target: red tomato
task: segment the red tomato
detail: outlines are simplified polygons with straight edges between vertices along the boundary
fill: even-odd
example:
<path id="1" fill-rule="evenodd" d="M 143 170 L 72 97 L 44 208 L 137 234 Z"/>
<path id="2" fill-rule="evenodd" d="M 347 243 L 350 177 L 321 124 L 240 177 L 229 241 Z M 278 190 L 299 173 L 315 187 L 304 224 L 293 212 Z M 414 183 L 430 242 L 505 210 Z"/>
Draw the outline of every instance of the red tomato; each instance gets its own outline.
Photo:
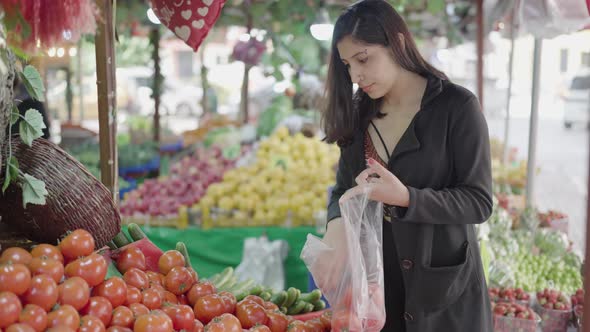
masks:
<path id="1" fill-rule="evenodd" d="M 129 328 L 122 327 L 116 326 L 111 326 L 105 331 L 108 332 L 133 332 L 133 330 Z"/>
<path id="2" fill-rule="evenodd" d="M 133 311 L 129 308 L 124 306 L 118 306 L 113 311 L 113 315 L 111 321 L 111 326 L 118 326 L 132 328 L 134 323 L 135 319 Z"/>
<path id="3" fill-rule="evenodd" d="M 48 244 L 39 244 L 32 249 L 31 252 L 32 257 L 42 257 L 44 256 L 58 261 L 63 264 L 64 262 L 64 258 L 61 252 L 58 247 Z"/>
<path id="4" fill-rule="evenodd" d="M 183 294 L 177 297 L 178 303 L 178 304 L 185 305 L 190 305 L 189 301 L 188 303 L 188 299 L 186 295 L 187 294 Z"/>
<path id="5" fill-rule="evenodd" d="M 4 263 L 0 265 L 0 292 L 9 291 L 18 295 L 22 295 L 28 290 L 31 285 L 31 274 L 28 268 L 24 265 L 19 263 L 14 264 L 10 263 Z"/>
<path id="6" fill-rule="evenodd" d="M 194 269 L 190 268 L 189 269 L 190 273 L 192 274 L 194 283 L 197 283 L 199 281 L 199 277 L 197 272 Z"/>
<path id="7" fill-rule="evenodd" d="M 136 332 L 174 332 L 172 321 L 166 314 L 159 310 L 154 310 L 152 313 L 138 317 L 135 321 L 133 330 Z"/>
<path id="8" fill-rule="evenodd" d="M 150 311 L 146 306 L 140 303 L 133 303 L 135 304 L 131 304 L 129 307 L 133 312 L 135 318 L 145 314 L 148 314 Z"/>
<path id="9" fill-rule="evenodd" d="M 80 328 L 79 326 L 78 332 L 105 332 L 105 327 L 103 322 L 97 317 L 89 315 L 88 315 L 81 317 L 80 324 Z"/>
<path id="10" fill-rule="evenodd" d="M 119 271 L 124 274 L 126 272 L 131 268 L 136 268 L 145 272 L 146 268 L 146 261 L 145 257 L 143 253 L 139 248 L 135 247 L 127 247 L 118 254 L 116 258 L 116 266 Z"/>
<path id="11" fill-rule="evenodd" d="M 88 303 L 80 312 L 83 315 L 91 315 L 97 317 L 102 321 L 105 326 L 109 326 L 112 316 L 113 308 L 111 303 L 108 299 L 99 296 L 91 297 Z"/>
<path id="12" fill-rule="evenodd" d="M 108 332 L 133 332 L 133 330 L 129 328 L 122 327 L 116 326 L 111 326 L 105 331 Z"/>
<path id="13" fill-rule="evenodd" d="M 135 287 L 127 285 L 127 295 L 125 305 L 129 306 L 134 303 L 141 303 L 142 298 L 141 291 Z"/>
<path id="14" fill-rule="evenodd" d="M 318 319 L 312 319 L 307 321 L 306 320 L 305 324 L 311 332 L 322 332 L 324 331 L 324 327 L 320 320 Z"/>
<path id="15" fill-rule="evenodd" d="M 46 275 L 37 275 L 32 278 L 31 285 L 27 292 L 24 293 L 23 297 L 24 301 L 28 304 L 34 304 L 38 305 L 46 311 L 48 311 L 56 304 L 58 297 L 58 289 L 56 284 L 54 280 L 50 277 Z"/>
<path id="16" fill-rule="evenodd" d="M 50 312 L 47 316 L 48 323 L 48 327 L 66 326 L 71 328 L 75 330 L 79 327 L 80 323 L 80 318 L 78 312 L 75 308 L 70 305 L 62 305 L 57 309 Z"/>
<path id="17" fill-rule="evenodd" d="M 234 313 L 236 309 L 237 301 L 235 297 L 232 293 L 224 291 L 223 291 L 218 294 L 222 297 L 225 305 L 225 312 L 233 314 Z"/>
<path id="18" fill-rule="evenodd" d="M 287 330 L 289 332 L 311 332 L 308 328 L 303 322 L 295 320 L 288 325 Z"/>
<path id="19" fill-rule="evenodd" d="M 20 313 L 19 318 L 19 323 L 27 324 L 33 328 L 37 332 L 43 332 L 47 327 L 48 322 L 47 318 L 47 314 L 45 310 L 39 306 L 34 304 L 27 304 Z"/>
<path id="20" fill-rule="evenodd" d="M 0 328 L 4 328 L 18 321 L 18 319 L 22 309 L 21 303 L 19 299 L 14 293 L 8 292 L 0 292 Z"/>
<path id="21" fill-rule="evenodd" d="M 164 285 L 166 289 L 176 295 L 180 295 L 187 292 L 192 286 L 194 282 L 193 276 L 188 268 L 184 267 L 173 267 L 170 271 L 166 276 L 164 280 Z"/>
<path id="22" fill-rule="evenodd" d="M 192 332 L 203 332 L 204 330 L 204 326 L 199 320 L 195 319 L 194 322 L 193 328 Z"/>
<path id="23" fill-rule="evenodd" d="M 225 313 L 220 316 L 216 317 L 210 322 L 205 326 L 204 330 L 208 332 L 243 332 L 242 327 L 239 320 L 234 316 L 228 313 Z"/>
<path id="24" fill-rule="evenodd" d="M 185 259 L 183 255 L 179 251 L 175 250 L 168 250 L 159 258 L 158 262 L 159 272 L 164 275 L 167 275 L 173 267 L 185 267 Z"/>
<path id="25" fill-rule="evenodd" d="M 0 257 L 0 263 L 8 263 L 28 265 L 32 258 L 32 255 L 24 249 L 17 247 L 10 247 L 3 251 Z"/>
<path id="26" fill-rule="evenodd" d="M 29 268 L 32 275 L 45 274 L 50 276 L 57 283 L 61 282 L 64 275 L 64 268 L 63 264 L 58 261 L 51 259 L 46 256 L 42 256 L 33 258 L 29 264 Z"/>
<path id="27" fill-rule="evenodd" d="M 185 305 L 175 305 L 171 311 L 170 309 L 170 314 L 167 313 L 170 317 L 172 319 L 174 330 L 184 330 L 189 331 L 193 328 L 194 324 L 195 317 L 193 309 L 189 306 Z"/>
<path id="28" fill-rule="evenodd" d="M 88 302 L 90 298 L 90 290 L 88 285 L 86 281 L 79 277 L 73 277 L 66 280 L 58 286 L 58 303 L 63 304 L 61 305 L 67 304 L 73 306 L 77 310 L 82 309 Z"/>
<path id="29" fill-rule="evenodd" d="M 76 259 L 68 264 L 65 269 L 65 275 L 68 277 L 78 276 L 85 280 L 91 288 L 103 282 L 106 275 L 108 266 L 106 260 L 100 255 L 96 253 L 93 253 L 88 256 Z"/>
<path id="30" fill-rule="evenodd" d="M 268 311 L 275 311 L 279 310 L 279 307 L 275 304 L 274 303 L 269 301 L 265 301 L 264 306 L 264 308 Z"/>
<path id="31" fill-rule="evenodd" d="M 214 285 L 207 281 L 197 283 L 193 285 L 187 294 L 188 301 L 190 305 L 194 306 L 199 298 L 206 295 L 215 294 L 217 291 Z"/>
<path id="32" fill-rule="evenodd" d="M 245 297 L 241 302 L 246 302 L 251 301 L 256 303 L 262 306 L 264 306 L 264 302 L 265 302 L 261 297 L 254 295 L 249 295 Z"/>
<path id="33" fill-rule="evenodd" d="M 262 305 L 249 301 L 242 301 L 236 305 L 236 316 L 241 323 L 242 327 L 246 328 L 250 328 L 258 324 L 266 325 L 268 321 L 268 317 L 264 308 Z"/>
<path id="34" fill-rule="evenodd" d="M 163 303 L 176 304 L 180 303 L 179 302 L 177 296 L 170 292 L 168 291 L 166 291 L 164 292 Z"/>
<path id="35" fill-rule="evenodd" d="M 78 229 L 70 233 L 60 242 L 58 246 L 65 259 L 73 259 L 78 257 L 87 256 L 93 252 L 95 248 L 95 242 L 93 236 L 87 231 L 82 229 Z"/>
<path id="36" fill-rule="evenodd" d="M 268 327 L 264 325 L 257 325 L 253 327 L 248 331 L 253 332 L 272 332 L 269 327 Z"/>
<path id="37" fill-rule="evenodd" d="M 18 324 L 14 324 L 8 327 L 5 331 L 6 332 L 35 332 L 35 330 L 31 327 L 30 326 L 25 324 L 20 323 Z"/>
<path id="38" fill-rule="evenodd" d="M 272 332 L 285 332 L 289 324 L 287 317 L 283 314 L 279 312 L 271 312 L 267 311 L 268 322 L 268 326 Z"/>
<path id="39" fill-rule="evenodd" d="M 357 316 L 347 310 L 337 310 L 332 313 L 332 322 L 331 320 L 332 327 L 332 331 L 337 332 L 356 331 L 361 329 L 361 323 Z"/>
<path id="40" fill-rule="evenodd" d="M 154 284 L 160 285 L 163 286 L 164 275 L 161 274 L 153 271 L 146 271 L 146 274 L 149 280 L 150 286 Z"/>
<path id="41" fill-rule="evenodd" d="M 142 302 L 145 306 L 151 310 L 153 310 L 161 308 L 162 304 L 162 298 L 161 296 L 156 290 L 152 289 L 148 289 L 142 292 Z"/>
<path id="42" fill-rule="evenodd" d="M 76 330 L 71 328 L 67 326 L 55 326 L 57 327 L 52 327 L 47 329 L 45 332 L 76 332 Z"/>
<path id="43" fill-rule="evenodd" d="M 124 281 L 126 282 L 128 286 L 132 286 L 137 288 L 142 291 L 146 289 L 150 286 L 148 277 L 145 272 L 140 270 L 136 268 L 130 268 L 123 276 Z"/>
<path id="44" fill-rule="evenodd" d="M 322 323 L 325 330 L 331 330 L 332 311 L 331 310 L 327 310 L 321 314 L 320 318 L 320 322 Z"/>
<path id="45" fill-rule="evenodd" d="M 217 294 L 211 294 L 200 297 L 197 301 L 194 307 L 195 317 L 200 321 L 206 324 L 210 322 L 212 319 L 225 313 L 225 305 L 222 297 Z"/>
<path id="46" fill-rule="evenodd" d="M 118 277 L 112 277 L 103 282 L 93 289 L 92 294 L 94 296 L 101 296 L 109 300 L 114 308 L 124 304 L 127 299 L 127 285 L 124 280 Z"/>

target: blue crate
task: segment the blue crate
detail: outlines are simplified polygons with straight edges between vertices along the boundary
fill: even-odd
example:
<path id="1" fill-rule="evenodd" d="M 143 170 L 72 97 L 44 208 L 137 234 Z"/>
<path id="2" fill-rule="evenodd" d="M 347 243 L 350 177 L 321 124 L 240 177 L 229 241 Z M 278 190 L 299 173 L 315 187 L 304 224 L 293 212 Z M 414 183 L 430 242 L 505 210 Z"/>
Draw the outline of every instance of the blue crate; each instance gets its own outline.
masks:
<path id="1" fill-rule="evenodd" d="M 310 292 L 318 288 L 315 284 L 315 283 L 311 274 L 312 273 L 308 273 L 308 292 Z M 330 305 L 324 296 L 323 294 L 321 299 L 326 303 L 326 308 L 329 308 L 330 306 Z"/>
<path id="2" fill-rule="evenodd" d="M 183 142 L 183 140 L 182 139 L 177 142 L 168 144 L 162 144 L 160 147 L 160 152 L 163 153 L 170 153 L 177 152 L 182 150 L 184 145 Z"/>
<path id="3" fill-rule="evenodd" d="M 128 182 L 129 186 L 124 188 L 120 188 L 119 193 L 120 200 L 121 199 L 123 199 L 125 194 L 136 189 L 137 187 L 137 181 L 136 181 L 132 179 L 128 179 L 130 180 L 125 180 Z"/>

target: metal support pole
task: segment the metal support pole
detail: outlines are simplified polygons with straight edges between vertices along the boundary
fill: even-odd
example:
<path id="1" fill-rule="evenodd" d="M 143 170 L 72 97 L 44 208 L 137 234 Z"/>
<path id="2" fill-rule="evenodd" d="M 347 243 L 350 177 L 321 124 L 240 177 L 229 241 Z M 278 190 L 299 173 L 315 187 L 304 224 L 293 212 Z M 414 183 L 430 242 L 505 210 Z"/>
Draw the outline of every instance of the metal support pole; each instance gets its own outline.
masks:
<path id="1" fill-rule="evenodd" d="M 512 89 L 513 77 L 514 50 L 515 48 L 515 26 L 514 28 L 516 11 L 517 6 L 515 6 L 511 15 L 510 28 L 510 49 L 508 69 L 508 79 L 507 96 L 506 103 L 505 126 L 504 139 L 503 158 L 503 162 L 505 165 L 508 161 L 509 151 L 509 141 L 510 119 L 510 106 Z"/>
<path id="2" fill-rule="evenodd" d="M 114 32 L 113 17 L 114 13 L 113 0 L 96 0 L 97 7 L 100 11 L 100 15 L 103 19 L 98 21 L 97 33 L 95 37 L 96 51 L 97 83 L 98 99 L 99 121 L 100 162 L 101 170 L 101 181 L 112 193 L 114 202 L 118 202 L 118 168 L 117 155 L 116 132 L 117 123 L 116 118 L 116 84 L 115 71 Z"/>
<path id="3" fill-rule="evenodd" d="M 529 208 L 534 206 L 534 186 L 536 162 L 536 147 L 538 123 L 538 114 L 540 82 L 541 59 L 542 45 L 542 38 L 535 38 L 534 44 L 532 90 L 529 138 L 527 170 L 526 193 L 526 206 Z"/>
<path id="4" fill-rule="evenodd" d="M 585 240 L 586 245 L 585 245 L 584 274 L 584 287 L 585 292 L 584 299 L 585 303 L 590 303 L 590 291 L 587 287 L 590 283 L 590 236 L 587 235 L 590 233 L 590 199 L 588 195 L 590 192 L 590 161 L 589 159 L 588 168 L 588 179 L 587 200 L 587 214 Z M 583 309 L 583 317 L 590 317 L 590 305 L 585 305 Z M 590 332 L 590 324 L 583 324 L 583 332 Z M 590 147 L 590 135 L 586 135 L 588 136 L 588 147 Z M 590 1 L 589 3 L 589 11 L 590 9 Z M 590 102 L 589 104 L 589 111 L 590 109 Z"/>
<path id="5" fill-rule="evenodd" d="M 78 96 L 79 118 L 81 124 L 84 119 L 84 92 L 82 79 L 83 75 L 82 70 L 82 42 L 81 39 L 78 43 L 77 49 L 76 74 L 76 78 L 78 86 Z"/>
<path id="6" fill-rule="evenodd" d="M 482 111 L 484 111 L 484 50 L 484 30 L 485 28 L 483 22 L 483 0 L 476 0 L 477 14 L 476 18 L 477 24 L 477 95 L 480 102 Z"/>

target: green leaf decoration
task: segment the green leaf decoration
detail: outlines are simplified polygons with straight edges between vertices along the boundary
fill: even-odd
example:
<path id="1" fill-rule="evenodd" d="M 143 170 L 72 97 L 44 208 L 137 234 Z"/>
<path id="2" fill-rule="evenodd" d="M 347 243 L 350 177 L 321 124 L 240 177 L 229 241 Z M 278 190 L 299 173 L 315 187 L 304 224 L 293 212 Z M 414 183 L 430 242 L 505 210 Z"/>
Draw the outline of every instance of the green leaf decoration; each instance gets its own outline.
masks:
<path id="1" fill-rule="evenodd" d="M 22 180 L 23 202 L 24 209 L 28 203 L 40 205 L 44 205 L 46 202 L 46 197 L 48 193 L 45 187 L 45 183 L 28 174 L 24 174 L 24 178 Z"/>
<path id="2" fill-rule="evenodd" d="M 27 90 L 31 96 L 35 99 L 39 101 L 44 101 L 44 94 L 45 90 L 42 79 L 38 71 L 31 65 L 27 65 L 21 74 L 21 78 Z"/>
<path id="3" fill-rule="evenodd" d="M 9 159 L 9 161 L 7 167 L 6 174 L 4 182 L 2 189 L 3 194 L 4 193 L 12 181 L 15 181 L 18 177 L 18 167 L 19 167 L 17 159 L 13 156 Z"/>
<path id="4" fill-rule="evenodd" d="M 32 141 L 42 136 L 43 134 L 43 129 L 46 128 L 41 114 L 38 110 L 30 109 L 26 111 L 24 118 L 19 124 L 19 129 L 21 138 L 23 142 L 29 146 L 32 146 Z"/>

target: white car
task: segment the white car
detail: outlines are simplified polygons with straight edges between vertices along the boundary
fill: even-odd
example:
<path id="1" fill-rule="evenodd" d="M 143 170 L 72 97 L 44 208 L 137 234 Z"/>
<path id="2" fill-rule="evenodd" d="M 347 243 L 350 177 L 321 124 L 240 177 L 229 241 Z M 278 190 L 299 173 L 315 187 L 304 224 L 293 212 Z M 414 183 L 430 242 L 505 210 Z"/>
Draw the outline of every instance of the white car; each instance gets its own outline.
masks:
<path id="1" fill-rule="evenodd" d="M 586 126 L 590 126 L 590 70 L 584 70 L 577 74 L 568 82 L 566 90 L 563 92 L 561 97 L 564 104 L 564 124 L 565 128 L 570 129 L 573 125 L 578 124 Z"/>

